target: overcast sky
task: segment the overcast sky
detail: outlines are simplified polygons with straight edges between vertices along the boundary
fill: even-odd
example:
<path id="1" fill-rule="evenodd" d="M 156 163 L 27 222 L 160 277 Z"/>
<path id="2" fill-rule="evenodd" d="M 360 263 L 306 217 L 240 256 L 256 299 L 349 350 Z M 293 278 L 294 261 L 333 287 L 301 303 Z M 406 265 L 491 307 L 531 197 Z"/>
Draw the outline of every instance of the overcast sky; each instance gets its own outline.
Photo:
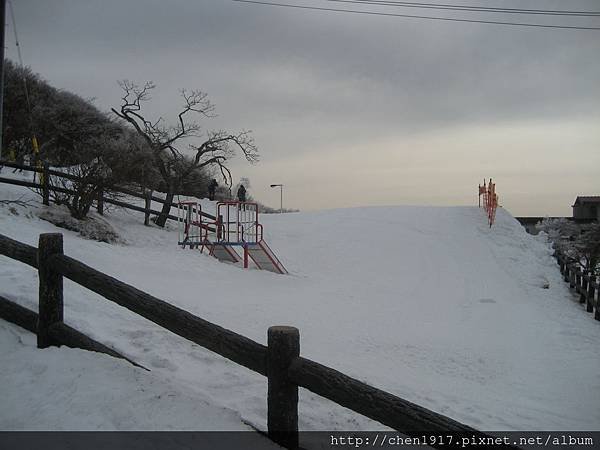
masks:
<path id="1" fill-rule="evenodd" d="M 279 206 L 279 191 L 268 187 L 272 183 L 284 183 L 284 206 L 305 210 L 335 207 L 405 204 L 440 205 L 471 205 L 477 203 L 477 185 L 485 178 L 494 177 L 502 205 L 515 215 L 569 215 L 576 195 L 600 195 L 600 31 L 531 28 L 365 15 L 253 5 L 224 0 L 13 0 L 24 62 L 55 86 L 94 100 L 103 111 L 120 104 L 120 89 L 116 80 L 153 81 L 157 86 L 147 114 L 173 121 L 180 105 L 179 88 L 196 88 L 208 93 L 220 117 L 203 122 L 207 129 L 252 130 L 262 158 L 254 167 L 238 159 L 232 165 L 235 180 L 245 176 L 251 180 L 250 194 L 268 205 Z M 283 0 L 279 3 L 407 14 L 600 27 L 600 18 L 552 17 L 408 9 L 336 3 L 323 0 Z M 503 0 L 454 0 L 443 3 L 543 9 L 600 10 L 599 1 Z M 6 57 L 17 60 L 12 24 L 8 22 Z"/>

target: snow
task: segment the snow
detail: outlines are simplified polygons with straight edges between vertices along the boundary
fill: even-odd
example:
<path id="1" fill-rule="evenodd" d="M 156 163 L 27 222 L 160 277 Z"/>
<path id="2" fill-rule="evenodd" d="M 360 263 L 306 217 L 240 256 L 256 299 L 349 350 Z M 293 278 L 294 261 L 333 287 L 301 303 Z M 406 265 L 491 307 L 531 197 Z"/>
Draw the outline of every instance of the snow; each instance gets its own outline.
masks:
<path id="1" fill-rule="evenodd" d="M 210 321 L 265 344 L 267 327 L 288 324 L 300 328 L 302 355 L 406 399 L 482 430 L 594 430 L 600 422 L 600 328 L 591 315 L 586 314 L 563 282 L 547 242 L 529 235 L 507 211 L 498 209 L 496 225 L 490 229 L 478 207 L 434 207 L 402 206 L 357 208 L 262 216 L 266 240 L 290 272 L 290 276 L 240 268 L 177 246 L 177 230 L 143 226 L 143 214 L 115 209 L 105 217 L 126 243 L 110 244 L 83 239 L 75 232 L 59 229 L 36 216 L 45 207 L 38 205 L 0 209 L 0 233 L 35 246 L 41 232 L 63 232 L 65 253 L 95 268 Z M 65 322 L 152 370 L 147 372 L 108 357 L 70 349 L 35 350 L 32 337 L 1 321 L 2 353 L 0 395 L 9 399 L 0 406 L 0 429 L 240 429 L 242 420 L 259 429 L 266 429 L 266 379 L 211 352 L 189 342 L 66 280 L 65 285 Z M 301 389 L 299 414 L 301 430 L 377 430 L 385 427 Z M 0 294 L 36 310 L 37 274 L 30 268 L 0 256 Z M 70 413 L 59 419 L 51 415 L 50 401 L 41 393 L 52 387 L 59 402 L 68 403 Z M 17 197 L 28 190 L 0 184 L 0 198 Z M 134 404 L 147 411 L 170 411 L 138 418 Z M 46 367 L 45 386 L 36 387 L 40 367 Z M 203 210 L 214 214 L 214 204 L 203 200 Z"/>
<path id="2" fill-rule="evenodd" d="M 154 430 L 158 427 L 163 430 L 250 430 L 251 428 L 242 424 L 239 414 L 226 408 L 214 406 L 201 395 L 188 392 L 184 387 L 171 382 L 159 374 L 152 374 L 111 357 L 75 349 L 63 348 L 51 348 L 44 351 L 36 350 L 36 336 L 2 320 L 0 324 L 0 347 L 3 368 L 0 372 L 0 382 L 3 386 L 3 405 L 0 423 L 2 430 L 121 430 Z"/>

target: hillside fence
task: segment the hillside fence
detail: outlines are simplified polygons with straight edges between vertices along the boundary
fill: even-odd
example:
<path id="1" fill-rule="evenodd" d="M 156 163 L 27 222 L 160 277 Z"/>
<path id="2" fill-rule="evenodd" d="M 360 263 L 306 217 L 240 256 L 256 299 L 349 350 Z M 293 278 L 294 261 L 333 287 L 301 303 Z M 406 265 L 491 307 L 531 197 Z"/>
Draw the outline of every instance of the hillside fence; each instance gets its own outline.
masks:
<path id="1" fill-rule="evenodd" d="M 594 314 L 596 320 L 600 321 L 599 296 L 600 298 L 600 277 L 596 274 L 592 274 L 588 271 L 582 270 L 581 266 L 565 255 L 557 250 L 555 250 L 555 256 L 559 265 L 561 273 L 565 282 L 569 283 L 569 287 L 579 295 L 579 303 L 586 305 L 586 311 Z"/>
<path id="2" fill-rule="evenodd" d="M 479 186 L 478 190 L 479 194 L 479 207 L 482 207 L 482 202 L 481 200 L 483 196 L 483 207 L 488 219 L 489 227 L 491 228 L 495 220 L 496 212 L 498 205 L 498 196 L 495 190 L 496 185 L 493 183 L 491 177 L 487 184 L 484 178 L 484 184 Z"/>
<path id="3" fill-rule="evenodd" d="M 151 203 L 152 201 L 165 205 L 165 200 L 152 194 L 154 192 L 146 189 L 141 192 L 137 192 L 131 189 L 119 186 L 111 186 L 110 189 L 101 190 L 95 202 L 97 211 L 100 215 L 104 215 L 104 204 L 110 204 L 138 212 L 144 213 L 144 224 L 149 225 L 150 216 L 158 216 L 160 211 L 151 209 Z M 40 191 L 42 196 L 43 204 L 48 206 L 50 203 L 50 195 L 51 191 L 69 194 L 77 194 L 74 190 L 50 184 L 51 176 L 81 183 L 81 179 L 73 175 L 50 169 L 46 163 L 40 167 L 22 164 L 6 161 L 1 161 L 0 166 L 8 167 L 35 173 L 42 174 L 39 178 L 40 182 L 22 180 L 4 177 L 0 177 L 0 183 L 8 184 L 36 189 Z M 110 193 L 114 193 L 126 195 L 144 200 L 144 207 L 132 204 L 119 200 L 108 195 Z M 197 211 L 200 215 L 214 221 L 216 217 L 202 211 Z M 166 217 L 177 222 L 177 216 L 170 214 Z M 171 203 L 171 207 L 178 207 L 178 203 Z"/>
<path id="4" fill-rule="evenodd" d="M 103 352 L 122 358 L 121 354 L 91 339 L 63 323 L 63 276 L 72 281 L 180 336 L 266 377 L 268 381 L 267 400 L 267 419 L 268 437 L 288 449 L 297 449 L 299 445 L 298 428 L 298 388 L 302 387 L 408 436 L 467 436 L 474 439 L 499 439 L 484 434 L 466 425 L 350 377 L 334 369 L 300 356 L 299 329 L 286 326 L 272 326 L 267 331 L 267 346 L 207 321 L 88 266 L 64 254 L 62 233 L 40 234 L 37 248 L 0 235 L 0 254 L 38 269 L 39 287 L 39 310 L 37 314 L 0 296 L 0 318 L 13 322 L 37 334 L 37 348 L 65 345 Z M 437 448 L 445 447 L 446 442 L 438 441 L 430 446 Z M 516 448 L 508 445 L 501 448 Z"/>

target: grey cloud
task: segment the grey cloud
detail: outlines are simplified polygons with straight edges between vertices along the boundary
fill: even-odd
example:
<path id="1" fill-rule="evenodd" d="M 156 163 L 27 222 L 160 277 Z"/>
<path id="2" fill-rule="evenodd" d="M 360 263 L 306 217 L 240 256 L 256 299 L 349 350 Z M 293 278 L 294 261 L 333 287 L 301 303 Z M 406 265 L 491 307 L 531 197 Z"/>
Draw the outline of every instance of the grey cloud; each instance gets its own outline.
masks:
<path id="1" fill-rule="evenodd" d="M 151 78 L 166 77 L 169 71 L 181 72 L 177 78 L 193 82 L 196 73 L 211 82 L 211 71 L 216 70 L 220 81 L 234 91 L 245 92 L 252 98 L 258 96 L 274 107 L 329 113 L 341 109 L 350 113 L 367 110 L 379 120 L 399 115 L 403 122 L 446 121 L 484 119 L 535 112 L 551 115 L 575 110 L 587 113 L 595 111 L 600 91 L 597 81 L 600 76 L 600 33 L 559 30 L 516 29 L 466 24 L 443 24 L 392 18 L 379 18 L 253 6 L 225 1 L 129 1 L 83 2 L 79 1 L 19 2 L 31 46 L 48 46 L 45 53 L 53 47 L 62 55 L 45 56 L 46 65 L 64 58 L 77 58 L 80 64 L 89 64 L 109 78 L 129 65 L 143 65 Z M 313 88 L 292 79 L 273 80 L 271 92 L 265 91 L 260 77 L 271 68 L 275 73 L 279 70 L 309 74 Z M 355 90 L 349 96 L 345 90 L 349 85 Z"/>

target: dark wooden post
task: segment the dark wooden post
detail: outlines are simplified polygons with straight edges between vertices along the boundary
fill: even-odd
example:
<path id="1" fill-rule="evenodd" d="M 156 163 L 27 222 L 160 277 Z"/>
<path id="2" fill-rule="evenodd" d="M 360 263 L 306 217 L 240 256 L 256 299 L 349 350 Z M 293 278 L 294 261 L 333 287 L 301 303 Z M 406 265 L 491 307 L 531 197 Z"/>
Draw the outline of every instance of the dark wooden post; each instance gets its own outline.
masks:
<path id="1" fill-rule="evenodd" d="M 49 167 L 47 162 L 44 162 L 43 165 L 42 179 L 43 203 L 44 205 L 49 206 Z"/>
<path id="2" fill-rule="evenodd" d="M 62 234 L 56 233 L 50 233 L 46 234 L 41 234 L 39 238 L 38 253 L 39 298 L 39 314 L 37 328 L 37 344 L 38 348 L 46 348 L 53 344 L 49 335 L 49 329 L 51 325 L 63 322 L 63 279 L 61 275 L 55 271 L 49 261 L 50 257 L 57 254 L 63 255 L 63 238 Z"/>
<path id="3" fill-rule="evenodd" d="M 564 274 L 564 261 L 560 253 L 556 253 L 558 254 L 556 255 L 560 270 L 560 273 L 563 274 Z"/>
<path id="4" fill-rule="evenodd" d="M 580 303 L 586 303 L 587 295 L 587 287 L 588 283 L 587 279 L 589 275 L 590 274 L 583 270 L 581 271 L 580 280 Z"/>
<path id="5" fill-rule="evenodd" d="M 585 301 L 585 292 L 584 292 L 582 287 L 583 277 L 583 272 L 581 268 L 577 268 L 576 271 L 576 292 L 580 294 L 579 303 L 584 303 Z"/>
<path id="6" fill-rule="evenodd" d="M 297 449 L 299 444 L 298 439 L 298 386 L 289 380 L 288 369 L 292 361 L 299 356 L 300 345 L 299 340 L 299 330 L 293 327 L 283 326 L 275 326 L 268 329 L 267 373 L 268 381 L 268 435 L 272 440 L 288 449 Z"/>
<path id="7" fill-rule="evenodd" d="M 594 303 L 594 295 L 593 282 L 593 278 L 589 272 L 585 278 L 584 276 L 584 287 L 586 295 L 586 311 L 590 313 L 594 311 L 593 307 Z"/>
<path id="8" fill-rule="evenodd" d="M 104 201 L 103 194 L 104 190 L 101 188 L 100 188 L 98 193 L 97 204 L 97 210 L 98 214 L 103 215 L 104 209 Z"/>
<path id="9" fill-rule="evenodd" d="M 576 276 L 576 269 L 574 265 L 570 267 L 569 274 L 570 275 L 569 279 L 569 283 L 571 288 L 575 288 L 576 284 L 576 280 L 575 282 Z"/>
<path id="10" fill-rule="evenodd" d="M 600 321 L 600 291 L 599 287 L 600 279 L 599 279 L 595 276 L 590 278 L 590 284 L 592 284 L 592 280 L 594 282 L 596 287 L 594 288 L 592 285 L 591 296 L 592 302 L 596 303 L 595 304 L 595 309 L 594 318 L 599 321 Z M 594 300 L 594 290 L 598 298 Z"/>
<path id="11" fill-rule="evenodd" d="M 146 190 L 145 193 L 145 212 L 144 225 L 148 226 L 149 224 L 150 216 L 151 202 L 152 194 L 152 190 Z"/>

